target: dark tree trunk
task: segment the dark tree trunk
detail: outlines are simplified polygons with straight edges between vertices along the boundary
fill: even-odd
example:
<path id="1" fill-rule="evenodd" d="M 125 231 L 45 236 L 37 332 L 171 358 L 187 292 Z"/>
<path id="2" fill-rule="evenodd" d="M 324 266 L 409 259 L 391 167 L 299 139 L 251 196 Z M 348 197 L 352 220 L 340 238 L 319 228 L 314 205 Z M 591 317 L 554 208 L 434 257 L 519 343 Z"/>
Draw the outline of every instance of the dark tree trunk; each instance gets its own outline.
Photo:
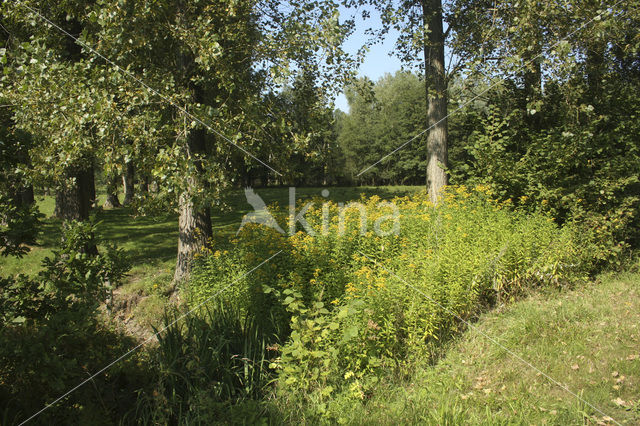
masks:
<path id="1" fill-rule="evenodd" d="M 425 26 L 429 29 L 428 37 L 425 41 L 424 51 L 427 98 L 428 120 L 427 124 L 430 129 L 427 138 L 427 188 L 431 201 L 436 205 L 438 196 L 444 186 L 449 182 L 445 169 L 447 167 L 448 155 L 447 104 L 448 106 L 447 85 L 445 70 L 445 58 L 442 4 L 441 0 L 422 0 L 423 16 Z"/>
<path id="2" fill-rule="evenodd" d="M 97 203 L 97 199 L 95 183 L 95 168 L 92 161 L 90 167 L 86 171 L 87 175 L 86 176 L 86 182 L 88 194 L 90 202 L 90 208 L 96 207 Z"/>
<path id="3" fill-rule="evenodd" d="M 142 193 L 147 194 L 150 192 L 150 183 L 151 181 L 148 175 L 145 174 L 143 178 L 141 179 L 140 184 L 140 189 Z"/>
<path id="4" fill-rule="evenodd" d="M 123 176 L 124 198 L 123 205 L 129 205 L 133 201 L 134 193 L 134 188 L 135 170 L 133 162 L 129 160 L 125 167 L 125 172 Z"/>
<path id="5" fill-rule="evenodd" d="M 84 221 L 89 219 L 89 214 L 91 206 L 91 191 L 90 187 L 92 170 L 85 169 L 68 173 L 68 179 L 63 188 L 57 190 L 56 195 L 56 201 L 54 213 L 56 217 L 65 220 L 73 220 Z M 73 178 L 75 182 L 70 182 Z"/>
<path id="6" fill-rule="evenodd" d="M 30 206 L 34 204 L 35 203 L 34 190 L 33 185 L 26 185 L 20 192 L 20 201 L 21 205 L 26 206 Z"/>
<path id="7" fill-rule="evenodd" d="M 191 269 L 191 264 L 195 254 L 207 245 L 212 235 L 210 210 L 208 206 L 203 206 L 197 203 L 194 191 L 198 186 L 203 168 L 200 158 L 206 155 L 205 129 L 192 129 L 188 135 L 186 148 L 188 157 L 195 163 L 196 172 L 188 177 L 188 189 L 179 196 L 179 233 L 177 262 L 173 281 L 175 286 L 189 279 Z M 202 102 L 202 91 L 197 85 L 194 89 L 194 102 Z"/>
<path id="8" fill-rule="evenodd" d="M 106 192 L 106 200 L 103 206 L 105 208 L 116 208 L 121 206 L 120 202 L 118 198 L 119 176 L 113 173 L 107 173 Z"/>
<path id="9" fill-rule="evenodd" d="M 57 190 L 56 194 L 54 215 L 65 221 L 73 220 L 80 221 L 85 221 L 89 219 L 91 204 L 92 183 L 93 167 L 85 167 L 68 173 L 69 180 L 64 183 L 63 187 Z M 97 255 L 98 251 L 96 246 L 93 244 L 84 248 L 84 252 L 93 255 Z"/>

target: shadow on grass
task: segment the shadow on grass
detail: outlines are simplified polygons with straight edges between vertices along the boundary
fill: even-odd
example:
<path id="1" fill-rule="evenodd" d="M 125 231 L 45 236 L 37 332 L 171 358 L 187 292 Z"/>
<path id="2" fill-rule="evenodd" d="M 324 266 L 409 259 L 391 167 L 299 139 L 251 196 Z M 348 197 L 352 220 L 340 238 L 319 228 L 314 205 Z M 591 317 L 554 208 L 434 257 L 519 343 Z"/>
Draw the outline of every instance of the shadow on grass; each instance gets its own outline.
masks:
<path id="1" fill-rule="evenodd" d="M 172 214 L 152 216 L 134 216 L 129 208 L 116 209 L 96 212 L 95 219 L 98 224 L 98 233 L 101 241 L 113 243 L 127 252 L 129 260 L 133 266 L 142 265 L 153 265 L 167 261 L 176 257 L 178 232 L 177 216 Z"/>

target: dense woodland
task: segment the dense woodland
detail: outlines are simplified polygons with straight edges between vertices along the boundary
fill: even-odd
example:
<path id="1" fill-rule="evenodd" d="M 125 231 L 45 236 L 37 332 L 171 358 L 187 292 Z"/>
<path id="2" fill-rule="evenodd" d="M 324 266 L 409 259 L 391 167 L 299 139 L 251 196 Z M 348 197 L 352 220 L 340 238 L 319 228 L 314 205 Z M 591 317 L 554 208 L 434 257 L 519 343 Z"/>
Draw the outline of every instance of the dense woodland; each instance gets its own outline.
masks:
<path id="1" fill-rule="evenodd" d="M 585 282 L 603 270 L 624 268 L 640 244 L 640 2 L 497 0 L 343 0 L 48 1 L 12 0 L 0 4 L 0 251 L 3 258 L 25 262 L 20 274 L 0 273 L 0 423 L 172 424 L 337 422 L 379 396 L 387 375 L 409 380 L 415 369 L 429 369 L 441 356 L 443 347 L 486 311 L 509 304 L 540 288 L 564 289 Z M 323 233 L 286 235 L 258 225 L 223 232 L 216 218 L 239 207 L 238 194 L 244 188 L 375 187 L 361 197 L 370 227 L 384 219 L 381 200 L 392 200 L 402 214 L 399 233 L 364 233 L 340 203 L 359 198 L 358 188 L 310 208 L 306 219 Z M 170 278 L 139 294 L 164 300 L 163 310 L 144 331 L 130 332 L 118 318 L 118 294 L 141 278 L 129 271 L 137 253 L 117 247 L 100 223 L 119 212 L 123 227 L 140 217 L 169 219 L 173 231 Z M 392 31 L 399 34 L 394 51 L 406 68 L 375 81 L 358 76 L 358 64 Z M 34 267 L 29 253 L 55 234 L 51 255 Z M 364 25 L 368 39 L 357 53 L 345 51 L 345 41 Z M 334 98 L 344 91 L 350 111 L 334 109 Z M 284 225 L 289 212 L 274 205 L 274 216 Z M 56 206 L 48 218 L 38 208 L 48 200 Z M 566 419 L 585 421 L 579 409 Z M 336 219 L 324 233 L 327 212 Z M 435 303 L 416 302 L 417 292 Z"/>

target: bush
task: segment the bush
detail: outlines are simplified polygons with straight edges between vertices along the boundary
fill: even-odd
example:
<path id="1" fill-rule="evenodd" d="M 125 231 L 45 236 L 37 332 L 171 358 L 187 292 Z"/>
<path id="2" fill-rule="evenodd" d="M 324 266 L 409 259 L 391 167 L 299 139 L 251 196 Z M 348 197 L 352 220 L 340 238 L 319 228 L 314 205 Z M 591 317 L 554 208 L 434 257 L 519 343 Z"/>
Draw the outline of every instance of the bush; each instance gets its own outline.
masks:
<path id="1" fill-rule="evenodd" d="M 71 223 L 65 230 L 62 247 L 50 258 L 45 259 L 43 270 L 34 277 L 20 276 L 2 279 L 0 283 L 0 316 L 2 323 L 0 330 L 0 405 L 3 421 L 8 424 L 24 420 L 119 356 L 132 346 L 131 341 L 100 323 L 96 315 L 98 306 L 106 300 L 112 286 L 118 285 L 127 268 L 121 251 L 109 246 L 102 254 L 91 255 L 86 252 L 86 248 L 95 244 L 92 224 Z M 76 392 L 41 414 L 38 420 L 43 423 L 94 423 L 109 418 L 118 418 L 131 395 L 139 374 L 125 362 L 104 376 L 97 377 L 86 387 L 92 391 Z"/>
<path id="2" fill-rule="evenodd" d="M 322 411 L 322 400 L 335 392 L 345 392 L 355 399 L 364 399 L 373 388 L 384 370 L 396 369 L 416 358 L 434 358 L 444 342 L 465 326 L 459 319 L 472 320 L 484 309 L 520 296 L 536 286 L 563 286 L 586 276 L 590 261 L 571 227 L 559 228 L 550 217 L 540 213 L 528 214 L 494 200 L 486 187 L 478 186 L 472 190 L 462 187 L 450 187 L 435 208 L 425 193 L 393 200 L 400 215 L 399 233 L 372 232 L 376 223 L 382 231 L 391 231 L 395 223 L 389 215 L 391 208 L 376 197 L 360 200 L 366 212 L 365 228 L 361 229 L 360 212 L 355 208 L 344 209 L 332 203 L 309 209 L 306 217 L 316 235 L 300 232 L 288 237 L 258 225 L 245 227 L 225 252 L 204 253 L 198 263 L 190 291 L 202 300 L 220 291 L 232 281 L 227 271 L 238 277 L 281 249 L 283 254 L 233 285 L 227 299 L 260 320 L 269 311 L 288 323 L 288 332 L 280 337 L 287 342 L 282 349 L 281 356 L 272 366 L 280 372 L 281 391 L 288 395 L 307 395 L 315 391 L 316 407 Z"/>

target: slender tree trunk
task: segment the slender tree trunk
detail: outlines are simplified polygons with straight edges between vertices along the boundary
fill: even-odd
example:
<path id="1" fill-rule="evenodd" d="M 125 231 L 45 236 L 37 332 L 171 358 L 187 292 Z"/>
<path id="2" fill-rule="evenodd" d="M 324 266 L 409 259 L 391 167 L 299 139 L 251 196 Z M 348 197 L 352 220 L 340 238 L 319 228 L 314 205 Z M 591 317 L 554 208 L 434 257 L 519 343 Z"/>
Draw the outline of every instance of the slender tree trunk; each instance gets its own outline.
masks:
<path id="1" fill-rule="evenodd" d="M 103 206 L 105 208 L 116 208 L 121 206 L 120 202 L 118 198 L 118 184 L 119 176 L 113 173 L 107 173 L 106 181 L 106 200 Z"/>
<path id="2" fill-rule="evenodd" d="M 198 186 L 198 180 L 203 170 L 202 164 L 198 157 L 206 155 L 205 134 L 205 129 L 191 129 L 187 139 L 187 155 L 195 164 L 196 173 L 188 177 L 188 189 L 179 196 L 179 230 L 177 262 L 173 281 L 175 286 L 189 279 L 191 269 L 191 265 L 194 255 L 204 247 L 206 247 L 212 235 L 211 219 L 209 207 L 200 205 L 196 201 L 195 190 Z M 197 86 L 194 90 L 194 102 L 202 102 L 201 90 Z"/>
<path id="3" fill-rule="evenodd" d="M 130 161 L 126 163 L 125 169 L 125 173 L 123 174 L 123 178 L 124 196 L 123 205 L 129 205 L 133 200 L 135 187 L 134 185 L 135 173 L 134 162 Z"/>
<path id="4" fill-rule="evenodd" d="M 145 174 L 141 180 L 140 183 L 140 189 L 142 193 L 147 194 L 150 192 L 150 185 L 151 181 L 148 175 Z"/>
<path id="5" fill-rule="evenodd" d="M 86 176 L 86 182 L 88 194 L 90 202 L 90 208 L 93 208 L 97 206 L 97 197 L 95 183 L 95 167 L 92 160 L 91 166 L 86 170 L 87 175 Z"/>
<path id="6" fill-rule="evenodd" d="M 448 103 L 447 92 L 447 84 L 445 72 L 445 60 L 443 22 L 442 4 L 441 0 L 422 0 L 424 24 L 428 27 L 429 33 L 424 47 L 428 118 L 427 124 L 430 129 L 427 138 L 427 188 L 431 200 L 435 205 L 442 188 L 449 182 L 445 169 L 447 167 L 448 153 L 447 107 Z"/>

